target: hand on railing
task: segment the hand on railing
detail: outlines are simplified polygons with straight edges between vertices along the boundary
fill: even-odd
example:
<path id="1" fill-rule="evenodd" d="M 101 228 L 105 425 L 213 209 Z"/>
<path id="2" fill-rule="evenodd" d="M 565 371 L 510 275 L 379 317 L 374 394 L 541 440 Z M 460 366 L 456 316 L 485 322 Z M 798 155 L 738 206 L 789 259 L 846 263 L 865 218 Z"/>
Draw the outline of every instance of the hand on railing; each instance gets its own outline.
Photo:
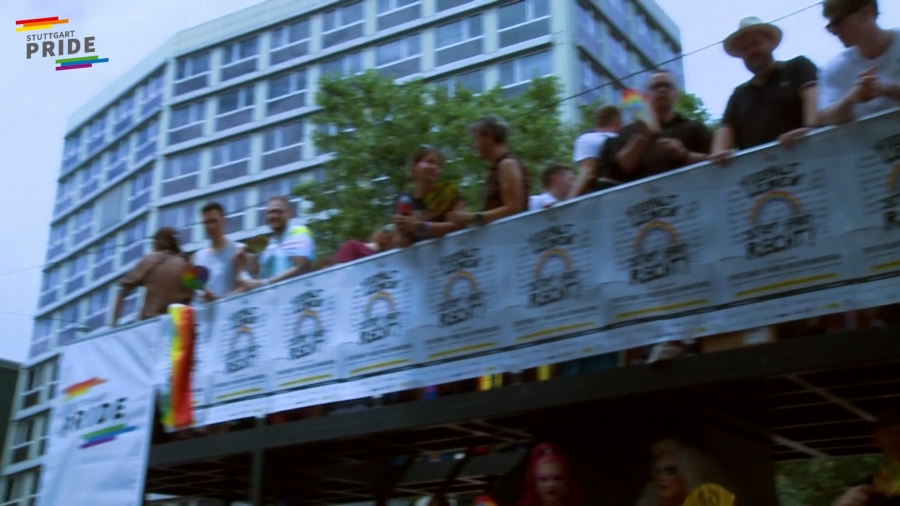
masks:
<path id="1" fill-rule="evenodd" d="M 796 129 L 781 135 L 778 140 L 782 147 L 786 149 L 790 149 L 797 145 L 812 129 L 808 127 Z"/>

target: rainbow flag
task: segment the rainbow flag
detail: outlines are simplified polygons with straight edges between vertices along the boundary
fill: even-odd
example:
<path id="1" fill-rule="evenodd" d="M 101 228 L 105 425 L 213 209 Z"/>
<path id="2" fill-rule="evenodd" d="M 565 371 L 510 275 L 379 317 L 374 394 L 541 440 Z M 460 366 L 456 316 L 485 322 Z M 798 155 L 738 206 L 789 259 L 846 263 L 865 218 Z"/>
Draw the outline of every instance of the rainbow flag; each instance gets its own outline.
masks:
<path id="1" fill-rule="evenodd" d="M 192 401 L 191 376 L 194 362 L 194 352 L 195 330 L 193 309 L 189 306 L 178 304 L 169 305 L 168 311 L 173 323 L 173 334 L 169 354 L 171 362 L 171 370 L 170 387 L 168 395 L 164 397 L 161 403 L 161 421 L 164 427 L 169 431 L 194 425 Z"/>
<path id="2" fill-rule="evenodd" d="M 645 94 L 637 90 L 629 89 L 623 90 L 622 101 L 622 109 L 630 122 L 635 122 L 640 121 L 645 123 L 650 127 L 651 131 L 658 131 L 659 129 L 655 116 L 651 110 L 648 98 Z"/>

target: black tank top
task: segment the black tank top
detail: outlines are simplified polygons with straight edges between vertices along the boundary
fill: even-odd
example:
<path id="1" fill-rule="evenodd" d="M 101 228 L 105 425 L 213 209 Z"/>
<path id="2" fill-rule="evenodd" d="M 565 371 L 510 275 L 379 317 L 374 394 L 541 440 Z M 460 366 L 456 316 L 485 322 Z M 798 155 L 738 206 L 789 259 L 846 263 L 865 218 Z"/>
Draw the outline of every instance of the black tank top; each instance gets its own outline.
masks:
<path id="1" fill-rule="evenodd" d="M 508 152 L 503 155 L 491 166 L 488 177 L 485 196 L 483 206 L 483 211 L 486 212 L 503 206 L 502 195 L 499 178 L 499 166 L 502 161 L 506 159 L 512 159 L 517 161 L 522 172 L 522 181 L 523 187 L 521 207 L 521 212 L 527 211 L 528 207 L 529 189 L 529 181 L 527 171 L 522 163 L 518 158 Z"/>

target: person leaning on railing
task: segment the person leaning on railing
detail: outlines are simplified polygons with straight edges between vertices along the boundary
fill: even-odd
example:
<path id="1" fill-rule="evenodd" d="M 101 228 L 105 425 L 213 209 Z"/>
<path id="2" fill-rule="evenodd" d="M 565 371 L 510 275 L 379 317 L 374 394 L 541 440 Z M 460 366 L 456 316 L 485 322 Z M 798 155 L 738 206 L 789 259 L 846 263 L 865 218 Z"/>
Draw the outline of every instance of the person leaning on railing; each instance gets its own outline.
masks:
<path id="1" fill-rule="evenodd" d="M 163 227 L 156 232 L 153 239 L 153 252 L 143 257 L 135 268 L 124 276 L 120 283 L 121 287 L 116 300 L 111 326 L 116 327 L 125 298 L 135 287 L 144 286 L 146 291 L 139 319 L 143 320 L 166 314 L 169 305 L 178 303 L 190 304 L 194 293 L 182 286 L 182 276 L 190 264 L 188 260 L 181 250 L 176 230 L 170 227 Z"/>
<path id="2" fill-rule="evenodd" d="M 412 192 L 400 196 L 393 219 L 394 224 L 398 233 L 399 245 L 405 247 L 422 240 L 442 237 L 462 228 L 457 224 L 447 221 L 449 212 L 463 210 L 462 201 L 454 185 L 439 180 L 444 158 L 438 149 L 431 146 L 422 145 L 414 152 L 409 161 L 409 167 L 413 182 Z M 405 207 L 402 202 L 409 202 Z"/>

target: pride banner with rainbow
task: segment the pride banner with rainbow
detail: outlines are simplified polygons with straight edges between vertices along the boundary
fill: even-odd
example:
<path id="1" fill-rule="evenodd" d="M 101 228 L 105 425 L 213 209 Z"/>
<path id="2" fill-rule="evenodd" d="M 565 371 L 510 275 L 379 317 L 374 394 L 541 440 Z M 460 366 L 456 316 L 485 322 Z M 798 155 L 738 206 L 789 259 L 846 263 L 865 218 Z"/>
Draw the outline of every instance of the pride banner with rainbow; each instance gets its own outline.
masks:
<path id="1" fill-rule="evenodd" d="M 167 431 L 193 426 L 194 422 L 191 389 L 191 374 L 194 363 L 195 327 L 194 310 L 189 306 L 179 304 L 169 305 L 168 312 L 172 320 L 173 333 L 167 360 L 171 363 L 170 391 L 161 397 L 160 408 L 161 422 Z"/>

